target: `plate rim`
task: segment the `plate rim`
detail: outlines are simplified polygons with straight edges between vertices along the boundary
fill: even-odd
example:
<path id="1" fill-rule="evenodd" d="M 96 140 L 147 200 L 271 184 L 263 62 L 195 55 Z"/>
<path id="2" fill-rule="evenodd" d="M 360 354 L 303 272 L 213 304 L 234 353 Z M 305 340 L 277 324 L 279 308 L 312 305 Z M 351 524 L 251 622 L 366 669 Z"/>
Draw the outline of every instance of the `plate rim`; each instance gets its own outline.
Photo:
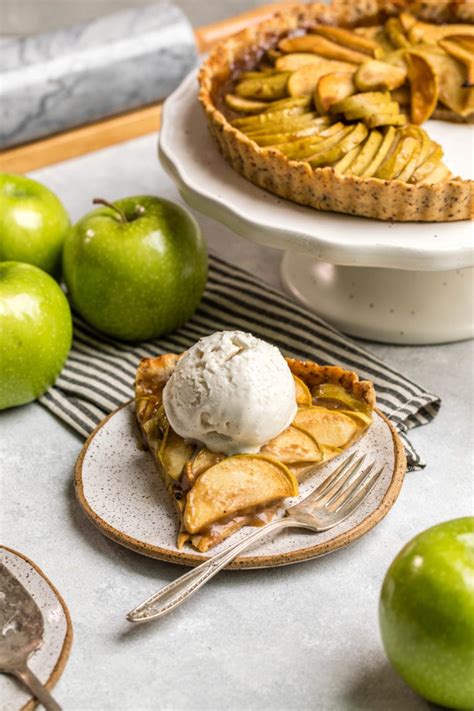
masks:
<path id="1" fill-rule="evenodd" d="M 394 452 L 394 464 L 391 481 L 382 499 L 374 510 L 356 526 L 326 542 L 280 554 L 238 557 L 225 569 L 240 569 L 277 567 L 310 560 L 335 551 L 355 541 L 378 524 L 393 506 L 400 493 L 406 471 L 407 463 L 404 446 L 394 426 L 377 407 L 376 412 L 384 421 L 391 433 Z M 188 552 L 174 552 L 158 546 L 141 541 L 115 528 L 96 513 L 89 503 L 84 492 L 82 473 L 83 463 L 89 448 L 97 434 L 115 414 L 132 404 L 133 400 L 129 400 L 118 407 L 106 416 L 91 433 L 82 447 L 76 462 L 74 472 L 75 493 L 78 501 L 89 520 L 109 539 L 135 552 L 148 557 L 180 565 L 195 567 L 213 556 L 203 556 Z"/>
<path id="2" fill-rule="evenodd" d="M 60 603 L 66 620 L 66 632 L 61 651 L 50 675 L 44 685 L 50 691 L 54 688 L 62 675 L 70 655 L 74 635 L 72 621 L 70 612 L 64 599 L 55 586 L 41 568 L 32 560 L 24 554 L 8 546 L 2 544 L 2 548 L 27 563 L 45 582 L 49 586 Z M 40 703 L 33 697 L 23 705 L 19 711 L 33 711 Z"/>

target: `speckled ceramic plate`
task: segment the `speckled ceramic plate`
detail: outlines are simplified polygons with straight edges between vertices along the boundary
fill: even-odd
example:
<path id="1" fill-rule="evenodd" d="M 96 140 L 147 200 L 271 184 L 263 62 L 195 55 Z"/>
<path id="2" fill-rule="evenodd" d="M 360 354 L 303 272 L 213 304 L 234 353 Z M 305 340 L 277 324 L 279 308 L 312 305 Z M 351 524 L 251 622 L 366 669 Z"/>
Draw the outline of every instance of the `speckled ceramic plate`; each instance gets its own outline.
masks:
<path id="1" fill-rule="evenodd" d="M 102 422 L 85 443 L 76 465 L 75 480 L 78 499 L 87 515 L 109 538 L 141 554 L 183 565 L 197 565 L 208 557 L 187 546 L 180 551 L 176 546 L 178 523 L 177 514 L 149 453 L 144 451 L 132 404 L 125 404 Z M 235 560 L 229 567 L 238 568 L 270 567 L 298 562 L 326 554 L 350 543 L 371 529 L 386 515 L 398 496 L 407 466 L 403 446 L 392 426 L 383 415 L 376 413 L 373 424 L 363 438 L 354 446 L 360 454 L 365 452 L 380 465 L 385 464 L 384 473 L 364 503 L 353 515 L 338 526 L 328 531 L 316 534 L 289 529 L 269 538 Z M 336 467 L 337 458 L 306 478 L 300 486 L 300 497 L 285 501 L 292 504 L 305 497 Z M 247 535 L 250 529 L 246 527 L 232 537 L 233 542 Z M 225 541 L 211 550 L 213 554 L 218 552 L 229 543 Z"/>
<path id="2" fill-rule="evenodd" d="M 41 611 L 44 619 L 44 634 L 42 646 L 30 656 L 28 663 L 32 671 L 48 689 L 52 689 L 61 675 L 68 658 L 72 642 L 72 626 L 69 612 L 65 603 L 58 592 L 42 571 L 30 560 L 21 554 L 8 548 L 0 546 L 0 560 L 27 590 L 31 594 Z M 30 693 L 26 690 L 13 678 L 5 674 L 0 674 L 0 711 L 30 711 L 37 705 Z"/>

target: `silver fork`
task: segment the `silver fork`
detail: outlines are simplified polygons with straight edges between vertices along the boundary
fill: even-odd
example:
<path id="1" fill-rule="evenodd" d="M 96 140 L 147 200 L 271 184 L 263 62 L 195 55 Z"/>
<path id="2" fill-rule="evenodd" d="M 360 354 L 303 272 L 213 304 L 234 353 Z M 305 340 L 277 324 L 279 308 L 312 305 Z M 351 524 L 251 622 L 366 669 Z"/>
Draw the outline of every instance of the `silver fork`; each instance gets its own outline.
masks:
<path id="1" fill-rule="evenodd" d="M 186 601 L 223 568 L 246 549 L 268 535 L 289 527 L 302 528 L 315 532 L 325 531 L 340 523 L 353 513 L 366 497 L 374 486 L 382 473 L 384 466 L 375 471 L 375 462 L 365 465 L 366 454 L 356 459 L 355 452 L 340 464 L 312 493 L 301 502 L 285 510 L 285 516 L 258 529 L 243 540 L 227 548 L 161 589 L 127 614 L 127 619 L 134 623 L 150 621 L 168 614 Z"/>

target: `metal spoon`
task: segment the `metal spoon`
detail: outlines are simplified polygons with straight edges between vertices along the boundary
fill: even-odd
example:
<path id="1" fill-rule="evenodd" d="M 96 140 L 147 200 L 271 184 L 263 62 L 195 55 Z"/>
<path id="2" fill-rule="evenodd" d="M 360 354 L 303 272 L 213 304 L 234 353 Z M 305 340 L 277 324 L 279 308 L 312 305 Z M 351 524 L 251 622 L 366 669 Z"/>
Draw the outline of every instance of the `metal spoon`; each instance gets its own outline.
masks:
<path id="1" fill-rule="evenodd" d="M 44 624 L 42 613 L 34 600 L 24 587 L 9 571 L 6 566 L 0 563 L 0 671 L 13 675 L 22 682 L 43 706 L 49 711 L 61 711 L 61 707 L 57 704 L 48 691 L 27 666 L 27 661 L 30 655 L 41 646 L 43 640 Z"/>

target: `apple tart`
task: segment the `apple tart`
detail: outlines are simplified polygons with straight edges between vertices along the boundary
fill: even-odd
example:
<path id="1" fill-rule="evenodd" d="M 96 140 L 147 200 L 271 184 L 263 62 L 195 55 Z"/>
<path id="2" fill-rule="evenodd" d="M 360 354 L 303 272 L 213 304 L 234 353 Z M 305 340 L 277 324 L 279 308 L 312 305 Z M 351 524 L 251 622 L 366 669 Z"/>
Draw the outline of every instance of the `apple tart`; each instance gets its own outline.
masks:
<path id="1" fill-rule="evenodd" d="M 353 444 L 370 427 L 375 403 L 373 383 L 359 380 L 356 374 L 336 366 L 321 366 L 311 362 L 286 359 L 295 380 L 297 410 L 293 422 L 279 435 L 262 446 L 258 453 L 227 456 L 187 441 L 174 432 L 167 419 L 162 402 L 163 389 L 171 376 L 180 357 L 174 354 L 166 354 L 158 357 L 143 359 L 137 370 L 135 390 L 137 419 L 149 450 L 170 494 L 176 505 L 180 520 L 180 527 L 177 544 L 180 549 L 188 541 L 203 553 L 246 525 L 261 526 L 272 519 L 283 499 L 298 495 L 298 481 L 311 469 L 333 458 Z"/>
<path id="2" fill-rule="evenodd" d="M 209 127 L 221 150 L 234 169 L 259 186 L 290 200 L 319 209 L 353 214 L 384 220 L 407 221 L 453 221 L 473 218 L 473 182 L 453 175 L 443 160 L 443 149 L 422 126 L 430 117 L 453 122 L 472 122 L 474 115 L 474 5 L 471 0 L 424 2 L 413 0 L 335 0 L 331 5 L 313 4 L 296 6 L 236 35 L 214 49 L 201 68 L 199 98 L 205 110 Z"/>

